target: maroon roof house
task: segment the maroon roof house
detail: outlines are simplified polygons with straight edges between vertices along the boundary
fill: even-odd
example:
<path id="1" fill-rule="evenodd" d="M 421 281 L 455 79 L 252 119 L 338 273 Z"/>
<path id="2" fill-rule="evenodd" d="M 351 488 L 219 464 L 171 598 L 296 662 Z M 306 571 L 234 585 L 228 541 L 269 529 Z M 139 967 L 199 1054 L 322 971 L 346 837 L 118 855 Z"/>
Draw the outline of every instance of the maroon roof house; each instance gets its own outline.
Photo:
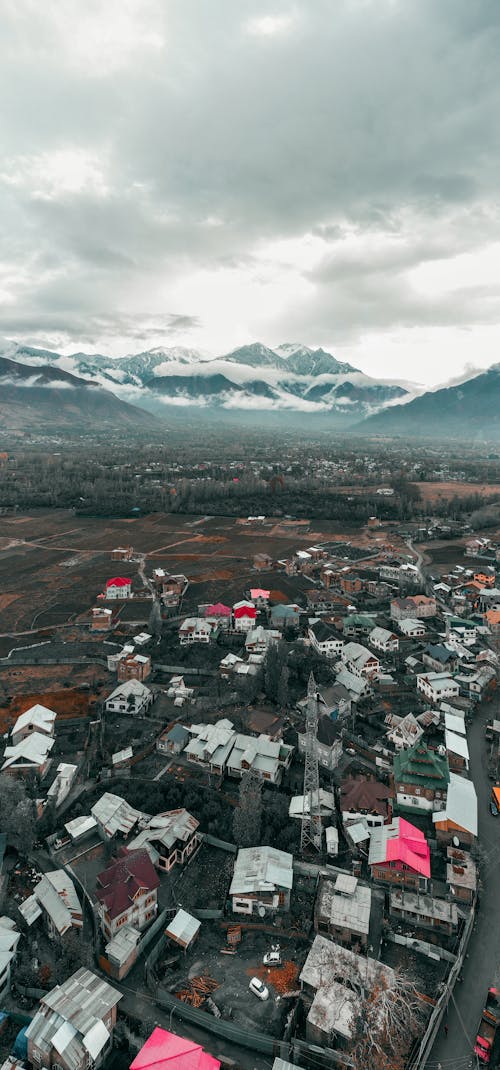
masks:
<path id="1" fill-rule="evenodd" d="M 157 913 L 157 891 L 160 881 L 147 849 L 142 848 L 132 851 L 124 849 L 116 861 L 98 875 L 96 883 L 96 895 L 99 905 L 99 914 L 104 935 L 110 940 L 122 926 L 128 925 L 140 930 L 144 928 L 153 920 Z"/>

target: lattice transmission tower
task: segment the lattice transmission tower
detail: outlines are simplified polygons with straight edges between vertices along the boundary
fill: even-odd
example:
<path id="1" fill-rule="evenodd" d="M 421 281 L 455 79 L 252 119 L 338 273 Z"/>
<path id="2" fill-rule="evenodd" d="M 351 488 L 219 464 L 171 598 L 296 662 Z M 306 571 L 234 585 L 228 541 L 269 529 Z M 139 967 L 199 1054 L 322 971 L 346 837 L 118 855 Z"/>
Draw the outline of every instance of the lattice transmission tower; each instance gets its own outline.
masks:
<path id="1" fill-rule="evenodd" d="M 310 674 L 308 685 L 306 713 L 306 729 L 305 762 L 303 793 L 303 809 L 301 831 L 301 852 L 303 853 L 310 849 L 321 851 L 322 832 L 319 789 L 319 770 L 317 744 L 317 737 L 319 698 L 313 673 Z"/>

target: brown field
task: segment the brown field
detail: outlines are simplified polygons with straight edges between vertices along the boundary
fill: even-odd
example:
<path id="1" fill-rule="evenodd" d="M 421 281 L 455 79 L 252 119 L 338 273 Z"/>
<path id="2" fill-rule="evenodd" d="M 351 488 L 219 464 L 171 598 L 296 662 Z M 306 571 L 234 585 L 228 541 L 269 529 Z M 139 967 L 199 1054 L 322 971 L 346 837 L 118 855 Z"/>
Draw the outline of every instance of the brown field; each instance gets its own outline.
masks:
<path id="1" fill-rule="evenodd" d="M 98 696 L 95 690 L 79 691 L 80 684 L 89 682 L 89 668 L 80 669 L 66 666 L 61 670 L 54 667 L 29 667 L 24 669 L 20 667 L 3 673 L 2 682 L 11 699 L 8 706 L 2 705 L 0 699 L 0 732 L 4 733 L 11 727 L 19 715 L 37 703 L 48 706 L 56 711 L 58 720 L 63 720 L 87 716 L 90 702 Z M 72 681 L 76 684 L 73 688 L 61 688 L 63 669 L 69 669 Z M 98 674 L 103 681 L 107 674 L 101 669 L 94 670 L 91 666 L 92 684 Z M 32 689 L 38 685 L 39 690 Z"/>
<path id="2" fill-rule="evenodd" d="M 0 637 L 23 636 L 19 641 L 27 645 L 37 641 L 39 629 L 50 629 L 61 636 L 95 605 L 107 579 L 114 575 L 126 575 L 132 577 L 134 593 L 139 596 L 144 590 L 136 562 L 111 561 L 111 549 L 121 545 L 132 545 L 136 552 L 147 555 L 146 570 L 150 576 L 154 566 L 162 566 L 170 572 L 185 572 L 190 581 L 189 600 L 195 602 L 215 594 L 224 599 L 241 597 L 246 589 L 262 581 L 252 569 L 253 554 L 267 549 L 275 559 L 288 557 L 297 548 L 319 542 L 349 539 L 360 547 L 375 539 L 359 528 L 348 534 L 342 529 L 325 526 L 325 530 L 312 532 L 310 522 L 290 522 L 270 516 L 262 522 L 242 522 L 241 518 L 216 516 L 206 517 L 158 513 L 132 519 L 77 517 L 69 510 L 52 510 L 32 515 L 0 518 Z M 292 599 L 298 584 L 285 588 Z"/>
<path id="3" fill-rule="evenodd" d="M 440 500 L 449 500 L 455 497 L 465 497 L 476 494 L 482 497 L 491 497 L 496 495 L 500 496 L 500 484 L 483 484 L 463 482 L 452 482 L 420 482 L 413 485 L 417 488 L 423 500 L 432 502 Z"/>

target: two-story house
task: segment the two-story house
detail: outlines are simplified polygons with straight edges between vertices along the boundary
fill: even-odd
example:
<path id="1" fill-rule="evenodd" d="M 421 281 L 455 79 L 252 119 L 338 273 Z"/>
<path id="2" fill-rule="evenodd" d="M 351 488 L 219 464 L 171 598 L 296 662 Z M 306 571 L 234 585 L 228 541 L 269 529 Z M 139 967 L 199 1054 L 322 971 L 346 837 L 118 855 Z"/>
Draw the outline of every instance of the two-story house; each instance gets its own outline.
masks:
<path id="1" fill-rule="evenodd" d="M 127 599 L 131 597 L 132 589 L 132 582 L 130 578 L 126 577 L 113 577 L 106 582 L 105 589 L 105 598 L 114 600 L 119 599 Z"/>
<path id="2" fill-rule="evenodd" d="M 352 641 L 344 645 L 341 655 L 342 661 L 350 672 L 357 676 L 361 677 L 368 680 L 374 679 L 380 672 L 380 663 L 378 658 L 369 650 L 364 646 L 356 642 Z"/>
<path id="3" fill-rule="evenodd" d="M 52 709 L 40 704 L 35 704 L 28 709 L 23 713 L 19 715 L 11 731 L 11 741 L 14 746 L 35 732 L 46 736 L 53 737 L 55 729 L 55 723 L 57 715 Z"/>
<path id="4" fill-rule="evenodd" d="M 377 626 L 370 632 L 368 639 L 368 643 L 371 647 L 384 653 L 393 653 L 399 650 L 399 640 L 397 635 L 393 632 L 381 627 Z"/>
<path id="5" fill-rule="evenodd" d="M 317 726 L 316 747 L 319 764 L 332 772 L 337 766 L 343 753 L 342 742 L 342 730 L 340 722 L 332 720 L 328 714 L 319 715 Z M 304 755 L 306 750 L 307 738 L 305 732 L 298 732 L 298 753 Z"/>
<path id="6" fill-rule="evenodd" d="M 26 1030 L 29 1063 L 34 1067 L 43 1067 L 47 1070 L 97 1070 L 103 1063 L 111 1051 L 113 1032 L 116 1021 L 116 1006 L 123 995 L 106 981 L 82 966 L 76 973 L 42 997 L 39 1008 Z"/>
<path id="7" fill-rule="evenodd" d="M 233 604 L 233 626 L 235 631 L 240 632 L 247 632 L 255 626 L 257 611 L 256 606 L 250 601 L 242 600 Z"/>
<path id="8" fill-rule="evenodd" d="M 232 908 L 235 913 L 263 916 L 288 911 L 290 904 L 290 895 L 293 884 L 293 855 L 269 846 L 256 847 L 242 848 L 237 853 L 229 894 L 232 901 Z"/>
<path id="9" fill-rule="evenodd" d="M 371 831 L 368 861 L 372 879 L 388 885 L 397 885 L 425 892 L 431 875 L 430 860 L 430 849 L 423 832 L 399 816 L 389 824 L 377 827 Z"/>
<path id="10" fill-rule="evenodd" d="M 411 747 L 399 751 L 394 757 L 393 772 L 397 804 L 399 808 L 410 809 L 418 809 L 431 812 L 442 808 L 447 796 L 450 775 L 448 759 L 429 749 L 425 741 L 421 739 Z"/>
<path id="11" fill-rule="evenodd" d="M 332 626 L 321 620 L 315 620 L 308 628 L 308 635 L 312 648 L 319 654 L 327 658 L 337 658 L 341 655 L 344 644 L 343 639 L 339 632 Z"/>
<path id="12" fill-rule="evenodd" d="M 123 847 L 122 853 L 110 866 L 98 874 L 96 882 L 96 895 L 100 920 L 103 933 L 107 940 L 112 940 L 121 926 L 128 925 L 140 931 L 153 921 L 157 913 L 157 891 L 160 881 L 148 851 L 144 848 L 128 851 Z"/>
<path id="13" fill-rule="evenodd" d="M 200 823 L 184 808 L 179 808 L 150 817 L 146 826 L 127 845 L 129 852 L 146 847 L 154 864 L 160 871 L 170 872 L 176 864 L 180 866 L 185 864 L 196 849 L 199 843 L 198 828 Z"/>

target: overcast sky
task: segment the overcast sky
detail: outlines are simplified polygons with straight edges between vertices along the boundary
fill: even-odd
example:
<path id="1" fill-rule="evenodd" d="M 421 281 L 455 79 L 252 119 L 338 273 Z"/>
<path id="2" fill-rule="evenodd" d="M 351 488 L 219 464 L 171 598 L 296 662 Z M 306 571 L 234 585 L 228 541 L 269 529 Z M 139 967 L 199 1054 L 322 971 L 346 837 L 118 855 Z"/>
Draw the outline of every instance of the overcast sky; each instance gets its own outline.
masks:
<path id="1" fill-rule="evenodd" d="M 500 3 L 496 0 L 320 0 L 84 0 L 2 0 L 0 19 L 0 76 L 2 80 L 0 334 L 36 345 L 120 354 L 160 345 L 186 344 L 216 355 L 250 341 L 318 344 L 373 375 L 437 383 L 460 373 L 467 364 L 478 368 L 499 360 L 498 327 L 500 316 L 500 77 Z"/>

